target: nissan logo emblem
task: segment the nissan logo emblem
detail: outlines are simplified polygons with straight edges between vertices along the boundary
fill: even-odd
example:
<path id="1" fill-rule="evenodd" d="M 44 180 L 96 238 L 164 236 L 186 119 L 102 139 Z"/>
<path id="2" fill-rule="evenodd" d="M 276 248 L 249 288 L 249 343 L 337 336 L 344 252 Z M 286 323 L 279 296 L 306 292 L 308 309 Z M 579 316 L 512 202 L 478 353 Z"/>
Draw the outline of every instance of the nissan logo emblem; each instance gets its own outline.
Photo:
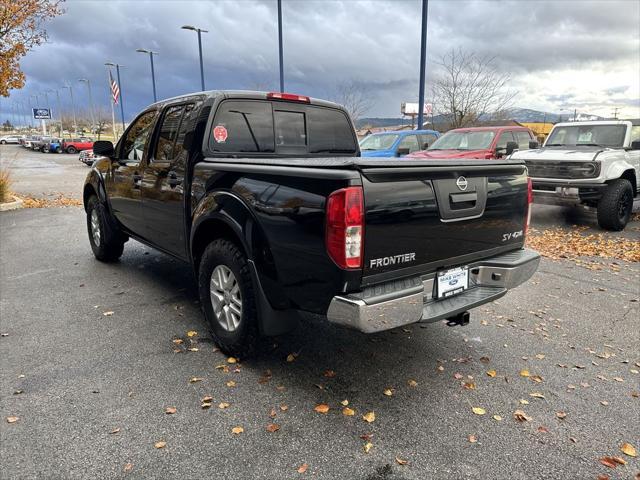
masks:
<path id="1" fill-rule="evenodd" d="M 462 191 L 464 191 L 466 190 L 468 186 L 468 182 L 466 178 L 464 176 L 460 176 L 456 181 L 456 184 L 458 188 Z"/>

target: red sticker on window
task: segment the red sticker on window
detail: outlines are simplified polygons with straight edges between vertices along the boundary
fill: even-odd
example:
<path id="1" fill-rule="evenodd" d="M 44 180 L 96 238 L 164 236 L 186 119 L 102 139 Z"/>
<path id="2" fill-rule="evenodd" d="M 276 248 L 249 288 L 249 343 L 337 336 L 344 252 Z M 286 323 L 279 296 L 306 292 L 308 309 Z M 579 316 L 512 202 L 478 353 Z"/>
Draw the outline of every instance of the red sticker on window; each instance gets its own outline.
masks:
<path id="1" fill-rule="evenodd" d="M 220 143 L 224 143 L 227 139 L 228 135 L 227 129 L 223 126 L 219 125 L 214 127 L 213 131 L 213 135 L 216 142 Z"/>

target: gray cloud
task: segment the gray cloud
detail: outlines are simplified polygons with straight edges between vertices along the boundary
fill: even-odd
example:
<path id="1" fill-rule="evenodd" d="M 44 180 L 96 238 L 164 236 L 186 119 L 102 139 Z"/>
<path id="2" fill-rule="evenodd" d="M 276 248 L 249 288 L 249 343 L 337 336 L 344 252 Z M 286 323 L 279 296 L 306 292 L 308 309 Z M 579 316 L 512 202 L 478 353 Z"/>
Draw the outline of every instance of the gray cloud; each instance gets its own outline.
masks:
<path id="1" fill-rule="evenodd" d="M 86 88 L 76 81 L 83 76 L 91 80 L 96 102 L 108 107 L 108 90 L 104 62 L 109 60 L 123 64 L 122 87 L 128 118 L 152 101 L 149 57 L 135 52 L 136 47 L 152 48 L 160 53 L 155 60 L 158 94 L 161 99 L 200 89 L 196 34 L 179 28 L 182 24 L 194 24 L 210 31 L 202 36 L 207 88 L 249 88 L 259 85 L 275 88 L 278 84 L 276 1 L 135 1 L 107 2 L 70 0 L 64 5 L 68 12 L 49 24 L 49 42 L 30 53 L 22 63 L 28 78 L 27 88 L 11 96 L 17 99 L 71 82 L 80 103 L 86 103 Z M 431 0 L 429 15 L 427 82 L 436 72 L 435 59 L 456 46 L 484 55 L 496 55 L 501 69 L 512 76 L 514 86 L 526 75 L 548 74 L 571 68 L 584 72 L 585 82 L 594 70 L 638 66 L 640 31 L 640 1 L 525 1 Z M 371 115 L 399 115 L 400 102 L 417 100 L 420 21 L 420 2 L 415 0 L 327 1 L 283 0 L 285 72 L 286 90 L 322 97 L 328 96 L 337 83 L 347 80 L 361 81 L 376 99 Z M 539 86 L 546 106 L 571 102 L 573 92 L 555 91 L 553 83 Z M 625 104 L 630 97 L 615 86 L 602 92 L 602 104 L 621 97 Z M 516 99 L 517 106 L 539 108 L 540 104 L 522 104 Z M 581 91 L 580 79 L 576 79 L 575 92 Z M 0 110 L 7 111 L 7 101 L 2 102 Z M 531 102 L 532 96 L 519 97 Z"/>

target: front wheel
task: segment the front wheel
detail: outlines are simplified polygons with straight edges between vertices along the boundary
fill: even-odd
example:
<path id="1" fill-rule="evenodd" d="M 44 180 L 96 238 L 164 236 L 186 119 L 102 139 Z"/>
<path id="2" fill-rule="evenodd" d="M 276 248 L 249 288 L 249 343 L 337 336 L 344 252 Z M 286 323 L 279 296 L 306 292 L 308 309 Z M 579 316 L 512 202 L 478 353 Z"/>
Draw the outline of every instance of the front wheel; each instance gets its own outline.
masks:
<path id="1" fill-rule="evenodd" d="M 258 320 L 254 287 L 247 259 L 241 250 L 233 243 L 224 239 L 217 239 L 207 246 L 200 262 L 198 279 L 200 300 L 214 340 L 224 353 L 244 359 L 254 353 L 259 342 Z"/>
<path id="2" fill-rule="evenodd" d="M 1 144 L 5 145 L 7 142 L 5 140 L 1 140 L 0 143 Z"/>
<path id="3" fill-rule="evenodd" d="M 96 259 L 105 262 L 113 262 L 119 259 L 123 252 L 125 240 L 122 234 L 108 217 L 108 213 L 103 205 L 96 196 L 92 196 L 89 200 L 87 206 L 87 226 L 90 243 L 93 252 Z"/>
<path id="4" fill-rule="evenodd" d="M 613 231 L 620 231 L 624 229 L 631 216 L 633 205 L 633 188 L 631 182 L 625 179 L 617 179 L 610 183 L 606 189 L 602 197 L 598 203 L 597 214 L 598 223 L 602 229 Z"/>
<path id="5" fill-rule="evenodd" d="M 68 148 L 67 146 L 66 152 L 69 154 L 73 154 L 77 153 L 77 149 L 74 147 L 73 146 L 69 146 Z"/>

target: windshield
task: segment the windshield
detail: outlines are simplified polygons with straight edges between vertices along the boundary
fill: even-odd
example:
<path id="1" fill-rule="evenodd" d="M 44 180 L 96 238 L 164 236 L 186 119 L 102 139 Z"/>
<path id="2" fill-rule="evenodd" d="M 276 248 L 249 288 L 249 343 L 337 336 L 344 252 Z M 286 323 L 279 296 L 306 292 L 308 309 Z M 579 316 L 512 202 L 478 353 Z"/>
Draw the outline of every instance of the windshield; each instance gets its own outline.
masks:
<path id="1" fill-rule="evenodd" d="M 611 147 L 618 148 L 623 146 L 626 130 L 626 125 L 574 125 L 570 126 L 563 126 L 554 128 L 544 146 L 590 146 Z"/>
<path id="2" fill-rule="evenodd" d="M 429 151 L 434 150 L 447 150 L 451 149 L 458 150 L 472 150 L 489 149 L 495 135 L 494 131 L 480 131 L 456 132 L 452 131 L 445 134 L 436 140 L 428 149 Z"/>
<path id="3" fill-rule="evenodd" d="M 360 141 L 360 150 L 386 150 L 390 149 L 397 139 L 399 135 L 395 134 L 376 134 L 374 135 L 370 135 L 366 137 Z"/>

